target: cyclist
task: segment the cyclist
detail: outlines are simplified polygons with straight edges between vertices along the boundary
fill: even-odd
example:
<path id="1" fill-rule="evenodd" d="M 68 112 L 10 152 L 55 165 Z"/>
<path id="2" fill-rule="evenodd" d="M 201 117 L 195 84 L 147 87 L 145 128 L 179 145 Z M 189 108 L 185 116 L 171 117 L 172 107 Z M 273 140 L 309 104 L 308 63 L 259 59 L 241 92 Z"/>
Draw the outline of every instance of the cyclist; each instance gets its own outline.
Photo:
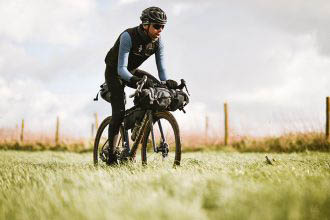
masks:
<path id="1" fill-rule="evenodd" d="M 107 165 L 115 164 L 117 160 L 114 150 L 114 145 L 118 136 L 119 129 L 124 117 L 125 111 L 125 96 L 124 89 L 126 85 L 133 88 L 136 88 L 136 83 L 142 79 L 143 75 L 147 75 L 148 77 L 144 87 L 145 88 L 153 87 L 153 81 L 155 78 L 146 72 L 137 68 L 147 59 L 152 55 L 155 54 L 157 68 L 159 79 L 166 82 L 166 85 L 170 88 L 177 88 L 177 82 L 169 79 L 168 74 L 164 65 L 164 46 L 160 35 L 167 21 L 167 17 L 164 11 L 157 7 L 149 7 L 142 11 L 140 18 L 142 22 L 139 26 L 128 29 L 121 33 L 114 45 L 107 54 L 105 60 L 106 65 L 105 74 L 105 79 L 111 93 L 112 118 L 109 125 L 108 136 L 109 144 L 104 153 L 107 158 Z"/>

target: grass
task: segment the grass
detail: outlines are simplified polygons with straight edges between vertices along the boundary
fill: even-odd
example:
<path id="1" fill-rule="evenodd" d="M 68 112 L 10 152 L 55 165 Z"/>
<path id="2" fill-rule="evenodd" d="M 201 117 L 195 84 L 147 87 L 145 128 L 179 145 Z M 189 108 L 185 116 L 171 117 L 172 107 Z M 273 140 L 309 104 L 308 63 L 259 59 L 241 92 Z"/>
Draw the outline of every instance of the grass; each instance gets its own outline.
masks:
<path id="1" fill-rule="evenodd" d="M 330 141 L 326 139 L 324 133 L 313 132 L 309 132 L 301 133 L 295 132 L 297 133 L 290 133 L 277 137 L 271 137 L 255 138 L 245 137 L 233 142 L 231 146 L 241 152 L 296 152 L 313 151 L 317 151 L 330 152 Z"/>
<path id="2" fill-rule="evenodd" d="M 0 219 L 190 219 L 330 219 L 330 154 L 319 152 L 292 153 L 288 154 L 278 153 L 267 153 L 273 165 L 265 163 L 265 153 L 209 152 L 187 153 L 183 154 L 182 166 L 176 169 L 172 168 L 171 163 L 155 163 L 144 168 L 138 163 L 115 167 L 103 167 L 95 168 L 92 164 L 92 153 L 50 152 L 0 151 Z"/>

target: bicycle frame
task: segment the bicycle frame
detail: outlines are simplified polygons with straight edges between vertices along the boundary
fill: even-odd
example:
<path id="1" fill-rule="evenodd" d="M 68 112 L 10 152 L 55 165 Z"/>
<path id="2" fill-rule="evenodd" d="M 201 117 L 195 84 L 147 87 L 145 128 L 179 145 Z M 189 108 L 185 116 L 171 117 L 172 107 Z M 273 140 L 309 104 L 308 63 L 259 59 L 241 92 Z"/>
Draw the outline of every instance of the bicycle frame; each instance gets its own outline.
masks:
<path id="1" fill-rule="evenodd" d="M 132 148 L 131 149 L 129 143 L 128 130 L 124 129 L 123 135 L 122 145 L 123 149 L 129 154 L 125 156 L 127 156 L 132 159 L 134 159 L 136 154 L 136 151 L 140 142 L 143 137 L 143 135 L 149 135 L 147 134 L 143 134 L 143 133 L 148 125 L 149 124 L 151 128 L 150 132 L 152 137 L 152 142 L 153 150 L 155 153 L 162 152 L 163 157 L 167 156 L 168 149 L 166 149 L 167 144 L 166 141 L 161 122 L 159 119 L 157 122 L 160 131 L 161 139 L 161 146 L 157 147 L 155 142 L 153 126 L 153 111 L 151 110 L 147 110 L 143 118 L 141 126 L 136 139 L 133 144 Z"/>

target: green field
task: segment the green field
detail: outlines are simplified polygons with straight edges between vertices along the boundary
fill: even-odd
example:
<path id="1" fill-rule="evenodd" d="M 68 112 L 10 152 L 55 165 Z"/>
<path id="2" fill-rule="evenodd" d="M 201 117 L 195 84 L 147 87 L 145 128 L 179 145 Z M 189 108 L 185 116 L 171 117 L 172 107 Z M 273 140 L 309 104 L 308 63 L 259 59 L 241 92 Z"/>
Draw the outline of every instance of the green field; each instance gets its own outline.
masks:
<path id="1" fill-rule="evenodd" d="M 49 152 L 0 151 L 0 219 L 330 219 L 330 153 L 309 152 L 286 154 L 266 153 L 274 165 L 270 165 L 265 162 L 265 153 L 236 153 L 216 152 L 184 153 L 181 167 L 173 169 L 168 162 L 150 165 L 145 168 L 138 163 L 117 167 L 103 167 L 95 168 L 92 164 L 92 153 Z"/>

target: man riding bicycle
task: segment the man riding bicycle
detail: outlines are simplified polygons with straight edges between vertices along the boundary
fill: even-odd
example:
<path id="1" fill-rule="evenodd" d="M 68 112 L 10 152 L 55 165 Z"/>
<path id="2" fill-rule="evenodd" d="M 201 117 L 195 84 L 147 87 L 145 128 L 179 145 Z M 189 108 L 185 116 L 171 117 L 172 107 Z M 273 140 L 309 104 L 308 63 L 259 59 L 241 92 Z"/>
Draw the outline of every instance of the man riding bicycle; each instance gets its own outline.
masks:
<path id="1" fill-rule="evenodd" d="M 105 74 L 105 80 L 111 94 L 112 118 L 109 126 L 108 135 L 109 144 L 107 149 L 104 152 L 107 157 L 107 165 L 115 164 L 117 160 L 116 155 L 114 152 L 116 140 L 118 136 L 119 129 L 125 115 L 125 96 L 124 89 L 126 85 L 135 89 L 137 84 L 145 74 L 149 77 L 145 83 L 144 88 L 148 88 L 153 87 L 153 81 L 155 78 L 146 72 L 137 68 L 147 59 L 152 55 L 155 54 L 157 68 L 159 79 L 166 82 L 166 85 L 170 88 L 177 88 L 177 82 L 169 79 L 168 74 L 164 65 L 164 47 L 160 35 L 167 21 L 167 17 L 164 11 L 157 7 L 150 7 L 142 11 L 140 18 L 142 22 L 139 26 L 128 29 L 121 33 L 114 45 L 107 54 L 105 61 L 106 65 Z"/>

